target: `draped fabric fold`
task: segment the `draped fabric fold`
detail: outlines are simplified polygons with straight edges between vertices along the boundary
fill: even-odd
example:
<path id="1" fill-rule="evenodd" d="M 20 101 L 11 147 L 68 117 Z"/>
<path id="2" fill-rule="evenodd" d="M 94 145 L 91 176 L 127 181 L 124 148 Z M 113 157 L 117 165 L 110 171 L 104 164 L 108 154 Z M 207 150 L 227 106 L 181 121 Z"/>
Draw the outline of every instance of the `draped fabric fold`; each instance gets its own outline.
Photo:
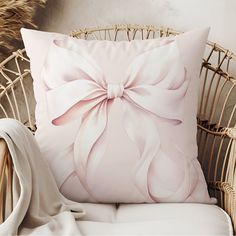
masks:
<path id="1" fill-rule="evenodd" d="M 10 153 L 14 168 L 13 189 L 14 187 L 13 195 L 14 203 L 12 212 L 2 224 L 0 224 L 0 235 L 4 236 L 19 235 L 45 235 L 49 236 L 58 235 L 81 235 L 80 229 L 78 227 L 77 223 L 78 219 L 84 216 L 85 212 L 81 204 L 66 199 L 59 191 L 54 178 L 49 167 L 42 156 L 34 137 L 30 131 L 21 123 L 12 119 L 0 119 L 0 137 L 5 140 Z"/>
<path id="2" fill-rule="evenodd" d="M 113 105 L 109 101 L 113 99 L 120 99 L 123 107 L 123 125 L 129 137 L 135 144 L 139 150 L 140 160 L 134 169 L 134 177 L 136 185 L 142 194 L 149 198 L 146 193 L 148 169 L 154 157 L 157 156 L 161 145 L 156 123 L 158 119 L 171 125 L 178 125 L 183 121 L 184 101 L 189 82 L 185 69 L 181 61 L 177 44 L 174 40 L 166 45 L 157 47 L 136 56 L 131 62 L 124 74 L 123 83 L 116 84 L 108 83 L 105 75 L 96 63 L 90 58 L 82 57 L 79 53 L 61 46 L 59 41 L 55 41 L 50 48 L 57 53 L 50 53 L 58 58 L 48 56 L 43 73 L 44 82 L 48 88 L 47 95 L 48 110 L 51 120 L 54 125 L 62 125 L 82 117 L 82 123 L 76 138 L 74 145 L 74 160 L 77 172 L 82 184 L 89 193 L 90 190 L 86 183 L 86 171 L 90 156 L 91 151 L 103 134 L 107 126 L 108 107 Z M 67 65 L 55 68 L 59 57 L 63 59 Z M 105 139 L 103 145 L 107 145 Z"/>

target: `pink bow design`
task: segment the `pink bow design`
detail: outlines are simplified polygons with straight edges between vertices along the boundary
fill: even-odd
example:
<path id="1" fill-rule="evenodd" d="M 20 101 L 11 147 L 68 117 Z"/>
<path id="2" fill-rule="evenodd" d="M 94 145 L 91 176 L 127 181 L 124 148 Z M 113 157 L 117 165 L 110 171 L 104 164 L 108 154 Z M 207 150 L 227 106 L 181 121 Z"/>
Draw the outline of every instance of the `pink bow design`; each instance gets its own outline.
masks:
<path id="1" fill-rule="evenodd" d="M 89 191 L 86 185 L 86 170 L 92 150 L 101 139 L 106 128 L 109 106 L 112 106 L 114 100 L 118 99 L 122 103 L 123 111 L 123 119 L 124 127 L 129 137 L 138 147 L 140 154 L 140 160 L 135 168 L 134 173 L 135 182 L 139 189 L 146 197 L 151 198 L 147 188 L 147 175 L 148 169 L 153 158 L 158 154 L 160 147 L 160 140 L 156 125 L 157 121 L 170 123 L 172 125 L 177 125 L 183 121 L 184 98 L 186 93 L 189 81 L 186 76 L 186 71 L 181 61 L 177 44 L 174 40 L 166 45 L 154 48 L 135 57 L 129 66 L 124 76 L 123 83 L 115 84 L 107 83 L 105 76 L 102 70 L 92 58 L 88 57 L 83 57 L 75 51 L 58 46 L 58 42 L 54 42 L 51 49 L 54 53 L 49 53 L 44 70 L 44 80 L 48 88 L 47 95 L 48 109 L 53 125 L 62 125 L 76 119 L 81 118 L 82 122 L 76 139 L 74 143 L 74 158 L 77 172 L 80 177 L 81 181 L 87 189 Z M 100 152 L 96 153 L 96 162 L 103 156 L 102 146 Z M 103 147 L 105 143 L 103 139 Z"/>

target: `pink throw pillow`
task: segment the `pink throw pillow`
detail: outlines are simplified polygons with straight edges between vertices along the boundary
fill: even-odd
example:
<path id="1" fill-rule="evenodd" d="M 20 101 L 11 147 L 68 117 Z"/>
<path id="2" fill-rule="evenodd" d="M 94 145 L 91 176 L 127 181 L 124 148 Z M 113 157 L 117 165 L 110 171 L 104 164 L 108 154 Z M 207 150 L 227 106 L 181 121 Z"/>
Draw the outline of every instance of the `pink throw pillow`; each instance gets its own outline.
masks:
<path id="1" fill-rule="evenodd" d="M 81 202 L 104 202 L 108 203 L 121 202 L 128 203 L 149 202 L 191 202 L 212 203 L 197 156 L 196 134 L 197 130 L 196 116 L 197 110 L 199 76 L 200 66 L 208 34 L 209 29 L 201 29 L 185 33 L 178 36 L 148 40 L 121 41 L 119 42 L 75 39 L 61 34 L 22 29 L 22 34 L 27 53 L 31 62 L 31 70 L 34 82 L 34 90 L 36 101 L 36 121 L 37 127 L 36 138 L 43 154 L 48 162 L 62 193 L 69 198 Z"/>

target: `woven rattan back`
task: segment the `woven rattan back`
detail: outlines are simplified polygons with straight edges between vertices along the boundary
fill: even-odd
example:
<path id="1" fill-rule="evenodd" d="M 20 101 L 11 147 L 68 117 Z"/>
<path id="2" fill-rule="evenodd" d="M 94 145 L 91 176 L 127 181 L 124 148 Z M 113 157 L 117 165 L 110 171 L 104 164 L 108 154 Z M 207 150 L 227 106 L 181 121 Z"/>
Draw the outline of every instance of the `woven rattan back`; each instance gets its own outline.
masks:
<path id="1" fill-rule="evenodd" d="M 35 103 L 33 94 L 32 81 L 32 77 L 31 77 L 29 60 L 25 53 L 24 49 L 15 52 L 9 57 L 0 64 L 0 118 L 4 118 L 4 117 L 16 119 L 20 121 L 32 130 L 36 130 L 35 123 L 34 115 Z"/>
<path id="2" fill-rule="evenodd" d="M 208 42 L 201 70 L 201 84 L 199 94 L 198 125 L 199 160 L 204 171 L 212 195 L 217 197 L 219 201 L 219 205 L 225 209 L 230 215 L 233 220 L 235 220 L 235 193 L 233 189 L 236 185 L 236 174 L 235 167 L 236 160 L 235 150 L 236 130 L 235 126 L 236 122 L 236 81 L 233 75 L 236 74 L 236 58 L 234 54 L 218 45 L 210 42 Z M 32 82 L 29 66 L 29 61 L 25 54 L 25 50 L 19 50 L 0 64 L 0 117 L 10 117 L 19 120 L 27 126 L 33 131 L 36 130 L 34 114 L 35 102 L 33 97 Z M 121 25 L 110 27 L 78 30 L 71 33 L 72 37 L 94 40 L 122 40 L 145 39 L 169 36 L 180 34 L 176 31 L 165 28 L 158 28 L 151 26 Z"/>

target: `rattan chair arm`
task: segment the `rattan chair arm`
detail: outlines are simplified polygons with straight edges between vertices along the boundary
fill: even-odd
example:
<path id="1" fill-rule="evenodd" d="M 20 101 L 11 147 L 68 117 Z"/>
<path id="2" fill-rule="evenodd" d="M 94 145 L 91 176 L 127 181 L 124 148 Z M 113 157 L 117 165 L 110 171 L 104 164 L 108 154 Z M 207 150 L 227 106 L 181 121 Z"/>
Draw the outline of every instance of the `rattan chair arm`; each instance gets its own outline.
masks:
<path id="1" fill-rule="evenodd" d="M 216 197 L 218 194 L 218 203 L 220 206 L 222 208 L 230 215 L 232 223 L 233 223 L 234 231 L 235 233 L 236 231 L 236 189 L 231 183 L 227 182 L 222 182 L 218 181 L 214 182 L 212 182 L 214 181 L 208 182 L 208 185 L 209 189 L 214 191 Z"/>
<path id="2" fill-rule="evenodd" d="M 0 140 L 0 224 L 6 219 L 6 215 L 13 210 L 13 184 L 12 186 L 13 178 L 13 166 L 11 158 L 5 140 L 1 139 Z"/>
<path id="3" fill-rule="evenodd" d="M 231 184 L 227 182 L 223 182 L 217 181 L 216 182 L 210 181 L 212 182 L 208 182 L 208 186 L 209 188 L 214 190 L 223 192 L 223 193 L 228 195 L 228 196 L 232 197 L 235 202 L 235 203 L 236 204 L 236 197 L 235 199 L 236 193 L 236 188 L 235 190 Z M 236 207 L 236 205 L 235 204 L 235 207 Z"/>
<path id="4" fill-rule="evenodd" d="M 212 124 L 207 120 L 202 119 L 198 118 L 198 125 L 200 137 L 198 141 L 200 153 L 199 160 L 202 166 L 208 185 L 211 196 L 216 198 L 219 206 L 227 212 L 231 218 L 233 225 L 235 234 L 236 232 L 236 130 L 235 126 L 231 127 L 222 127 L 213 123 Z M 204 150 L 208 147 L 208 152 Z"/>

